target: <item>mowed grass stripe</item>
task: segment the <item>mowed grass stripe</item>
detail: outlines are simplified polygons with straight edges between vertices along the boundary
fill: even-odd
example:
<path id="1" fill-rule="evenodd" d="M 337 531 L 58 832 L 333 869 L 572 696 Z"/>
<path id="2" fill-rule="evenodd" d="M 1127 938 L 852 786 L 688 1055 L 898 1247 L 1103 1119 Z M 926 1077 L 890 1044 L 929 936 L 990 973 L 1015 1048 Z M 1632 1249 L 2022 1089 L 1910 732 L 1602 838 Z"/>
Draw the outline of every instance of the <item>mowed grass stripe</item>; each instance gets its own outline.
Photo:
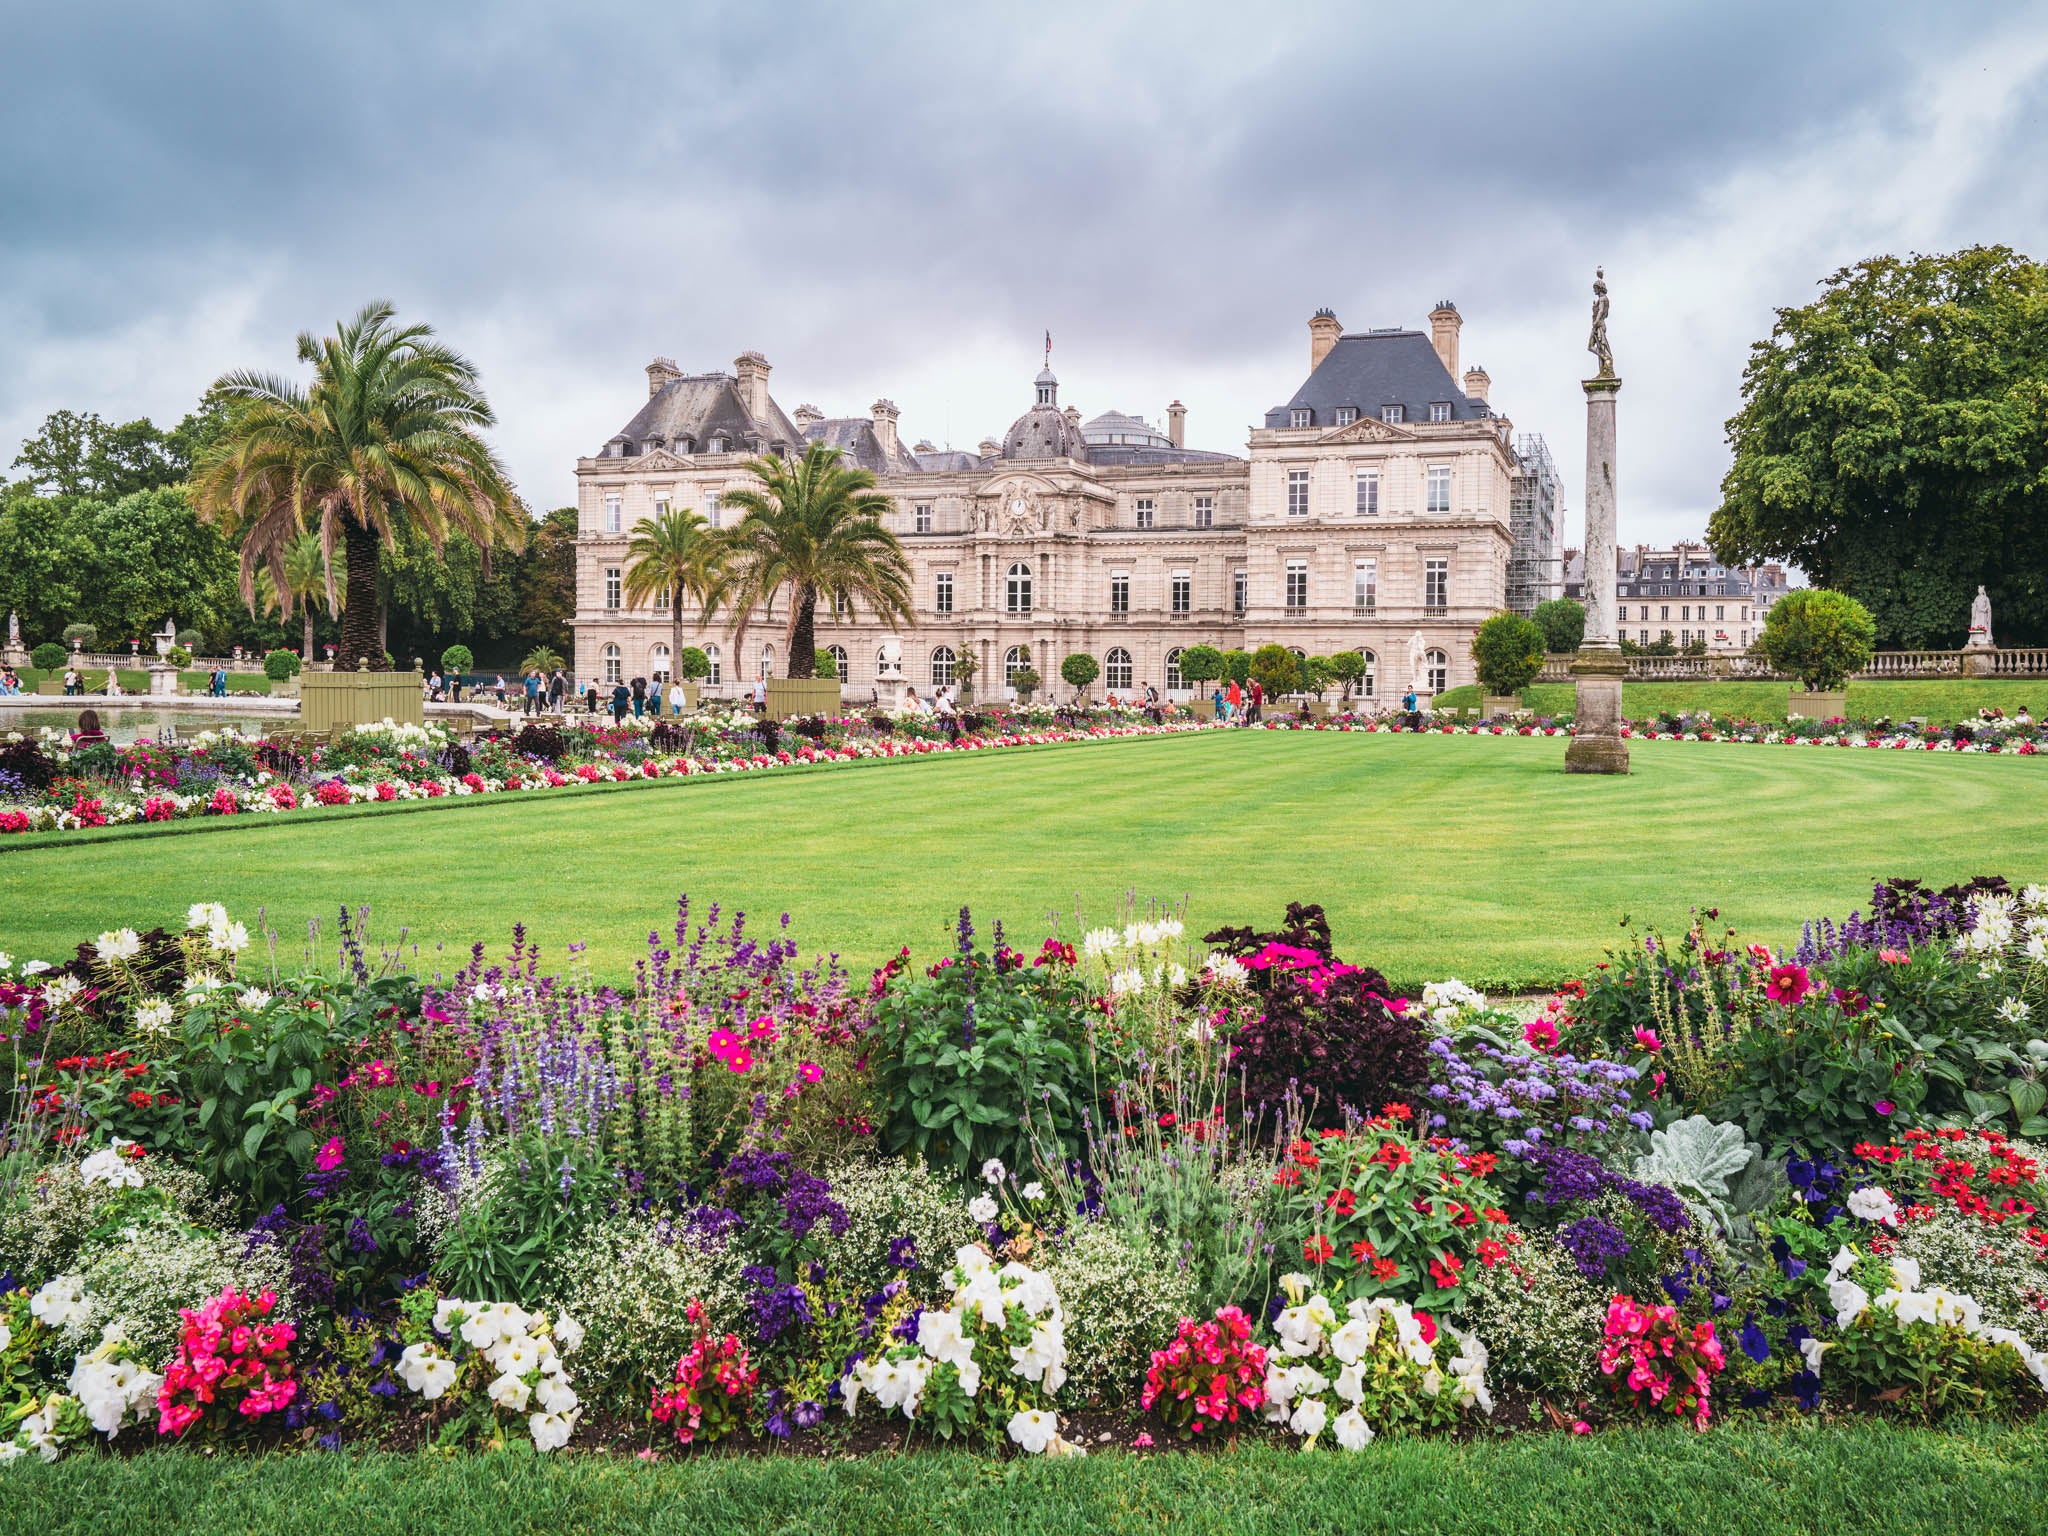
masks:
<path id="1" fill-rule="evenodd" d="M 1906 873 L 1940 883 L 1985 872 L 2048 880 L 2048 782 L 2035 762 L 1835 749 L 1637 742 L 1628 778 L 1566 778 L 1560 739 L 1231 732 L 1047 751 L 937 758 L 854 771 L 672 781 L 632 793 L 502 798 L 448 813 L 267 823 L 256 829 L 21 849 L 0 858 L 0 950 L 46 957 L 114 925 L 177 924 L 192 901 L 223 900 L 245 915 L 261 907 L 293 962 L 309 921 L 367 902 L 385 940 L 405 932 L 421 963 L 457 963 L 478 939 L 497 951 L 517 921 L 551 947 L 582 940 L 598 973 L 626 978 L 650 928 L 668 926 L 679 891 L 769 920 L 788 910 L 805 948 L 835 947 L 864 968 L 908 942 L 922 955 L 941 948 L 961 904 L 1034 943 L 1052 913 L 1111 921 L 1122 896 L 1191 901 L 1190 928 L 1276 918 L 1290 899 L 1324 903 L 1344 954 L 1379 966 L 1404 986 L 1452 973 L 1486 985 L 1541 986 L 1596 960 L 1623 914 L 1676 926 L 1691 906 L 1715 905 L 1747 934 L 1788 942 L 1807 916 L 1842 913 L 1866 900 L 1872 879 Z"/>

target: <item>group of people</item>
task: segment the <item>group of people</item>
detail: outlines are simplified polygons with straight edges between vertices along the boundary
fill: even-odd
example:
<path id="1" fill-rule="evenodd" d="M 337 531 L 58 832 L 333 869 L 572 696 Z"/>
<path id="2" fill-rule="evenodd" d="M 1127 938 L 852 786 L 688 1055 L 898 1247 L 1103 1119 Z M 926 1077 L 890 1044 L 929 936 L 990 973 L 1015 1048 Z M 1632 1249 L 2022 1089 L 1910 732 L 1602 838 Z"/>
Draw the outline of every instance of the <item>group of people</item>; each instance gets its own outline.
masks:
<path id="1" fill-rule="evenodd" d="M 961 733 L 961 715 L 956 686 L 948 684 L 936 688 L 929 703 L 920 697 L 913 685 L 907 685 L 901 708 L 904 713 L 933 715 L 950 740 L 957 741 Z"/>
<path id="2" fill-rule="evenodd" d="M 209 673 L 208 684 L 208 697 L 225 698 L 228 692 L 228 671 L 225 665 L 218 665 Z"/>
<path id="3" fill-rule="evenodd" d="M 528 715 L 543 713 L 560 713 L 569 688 L 568 678 L 560 667 L 544 674 L 540 669 L 527 669 L 522 680 L 525 704 L 524 713 Z M 500 701 L 505 703 L 503 679 L 499 678 Z"/>
<path id="4" fill-rule="evenodd" d="M 423 684 L 427 701 L 460 703 L 465 682 L 461 674 L 452 672 L 444 679 L 443 674 L 437 669 L 428 675 Z M 501 702 L 503 698 L 503 680 L 500 676 L 498 683 Z"/>
<path id="5" fill-rule="evenodd" d="M 629 682 L 622 680 L 614 685 L 611 692 L 610 709 L 615 723 L 622 723 L 629 712 L 637 720 L 649 714 L 657 717 L 662 713 L 664 685 L 660 676 L 651 681 L 643 676 L 635 676 Z M 593 714 L 597 707 L 597 687 L 592 684 L 587 694 Z M 764 707 L 765 699 L 764 693 L 757 707 Z"/>
<path id="6" fill-rule="evenodd" d="M 1234 678 L 1218 683 L 1212 691 L 1212 700 L 1216 719 L 1227 722 L 1235 720 L 1248 726 L 1258 723 L 1262 717 L 1265 698 L 1264 686 L 1256 679 L 1252 679 L 1247 686 L 1241 686 Z"/>
<path id="7" fill-rule="evenodd" d="M 12 696 L 21 694 L 22 686 L 18 673 L 10 666 L 0 668 L 0 696 Z"/>

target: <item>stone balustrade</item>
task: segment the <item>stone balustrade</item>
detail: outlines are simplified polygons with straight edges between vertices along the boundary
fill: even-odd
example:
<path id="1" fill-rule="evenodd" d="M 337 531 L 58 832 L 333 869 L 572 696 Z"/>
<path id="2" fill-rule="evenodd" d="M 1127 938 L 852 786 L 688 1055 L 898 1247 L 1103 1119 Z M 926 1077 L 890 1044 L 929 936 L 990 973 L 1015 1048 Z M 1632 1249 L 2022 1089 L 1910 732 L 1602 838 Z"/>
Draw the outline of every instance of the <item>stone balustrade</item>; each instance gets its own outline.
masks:
<path id="1" fill-rule="evenodd" d="M 1853 676 L 1859 680 L 1947 678 L 1981 676 L 2048 679 L 2048 648 L 2006 648 L 1975 652 L 1922 650 L 1876 652 L 1868 666 Z M 1628 681 L 1742 680 L 1791 682 L 1789 675 L 1777 672 L 1759 659 L 1745 655 L 1673 656 L 1634 655 L 1626 658 Z M 1571 655 L 1547 655 L 1536 680 L 1539 684 L 1572 682 Z"/>

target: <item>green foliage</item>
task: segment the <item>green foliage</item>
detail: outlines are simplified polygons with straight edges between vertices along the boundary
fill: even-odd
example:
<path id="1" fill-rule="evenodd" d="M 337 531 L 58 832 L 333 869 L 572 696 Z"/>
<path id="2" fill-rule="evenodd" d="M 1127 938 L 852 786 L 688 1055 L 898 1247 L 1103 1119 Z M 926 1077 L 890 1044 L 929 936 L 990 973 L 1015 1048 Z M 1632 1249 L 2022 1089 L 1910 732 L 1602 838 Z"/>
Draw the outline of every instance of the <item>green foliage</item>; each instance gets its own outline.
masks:
<path id="1" fill-rule="evenodd" d="M 1583 640 L 1586 610 L 1578 600 L 1557 597 L 1538 604 L 1533 613 L 1533 621 L 1542 632 L 1545 650 L 1552 655 L 1577 652 Z"/>
<path id="2" fill-rule="evenodd" d="M 928 1161 L 969 1173 L 993 1157 L 1018 1170 L 1034 1167 L 1034 1138 L 1047 1156 L 1075 1150 L 1086 1098 L 1080 1047 L 1089 1006 L 1088 990 L 1070 966 L 1010 966 L 977 952 L 961 952 L 923 976 L 900 975 L 877 1002 L 876 1016 L 894 1050 L 883 1066 L 882 1094 L 888 1118 L 881 1137 L 888 1151 L 914 1150 Z"/>
<path id="3" fill-rule="evenodd" d="M 1320 698 L 1337 676 L 1333 658 L 1314 654 L 1299 662 L 1300 681 L 1302 688 Z M 1355 652 L 1348 653 L 1357 665 L 1358 674 L 1362 675 L 1363 668 L 1362 659 Z"/>
<path id="4" fill-rule="evenodd" d="M 1321 659 L 1328 668 L 1329 679 L 1342 685 L 1346 697 L 1363 682 L 1366 672 L 1366 662 L 1362 653 L 1355 650 L 1343 650 Z"/>
<path id="5" fill-rule="evenodd" d="M 1230 649 L 1222 652 L 1223 666 L 1222 677 L 1229 681 L 1235 681 L 1242 686 L 1250 682 L 1252 656 L 1242 649 Z"/>
<path id="6" fill-rule="evenodd" d="M 1199 688 L 1201 684 L 1212 682 L 1222 677 L 1224 672 L 1224 653 L 1216 647 L 1208 644 L 1199 644 L 1185 648 L 1180 659 L 1180 670 L 1183 680 L 1191 687 Z"/>
<path id="7" fill-rule="evenodd" d="M 443 673 L 461 673 L 473 669 L 475 662 L 474 655 L 468 646 L 459 643 L 448 647 L 441 652 L 440 663 Z"/>
<path id="8" fill-rule="evenodd" d="M 294 652 L 281 648 L 267 652 L 263 664 L 264 675 L 274 682 L 286 680 L 300 674 L 302 667 L 301 658 Z"/>
<path id="9" fill-rule="evenodd" d="M 685 646 L 677 655 L 677 669 L 682 679 L 694 681 L 708 677 L 710 670 L 709 657 L 705 651 L 695 646 Z"/>
<path id="10" fill-rule="evenodd" d="M 1837 590 L 1803 589 L 1790 592 L 1772 606 L 1757 640 L 1757 648 L 1775 670 L 1795 674 L 1810 691 L 1829 691 L 1840 688 L 1852 674 L 1867 665 L 1875 645 L 1876 631 L 1870 613 L 1858 601 Z"/>
<path id="11" fill-rule="evenodd" d="M 31 653 L 31 661 L 36 668 L 45 672 L 55 672 L 65 667 L 68 657 L 68 653 L 65 647 L 55 642 L 44 642 L 34 647 Z"/>
<path id="12" fill-rule="evenodd" d="M 546 646 L 537 646 L 528 652 L 519 663 L 519 669 L 522 673 L 536 671 L 546 674 L 565 666 L 562 654 Z"/>
<path id="13" fill-rule="evenodd" d="M 1100 674 L 1100 667 L 1093 656 L 1083 651 L 1066 655 L 1061 664 L 1061 675 L 1066 682 L 1077 689 L 1086 689 Z"/>
<path id="14" fill-rule="evenodd" d="M 1300 671 L 1297 658 L 1286 648 L 1277 644 L 1266 644 L 1248 659 L 1248 676 L 1260 683 L 1269 697 L 1277 697 L 1296 690 L 1300 683 Z"/>
<path id="15" fill-rule="evenodd" d="M 589 1228 L 606 1216 L 621 1192 L 614 1169 L 583 1140 L 531 1132 L 516 1137 L 492 1156 L 480 1186 L 465 1199 L 443 1239 L 433 1271 L 446 1294 L 536 1304 L 549 1289 L 550 1276 Z"/>
<path id="16" fill-rule="evenodd" d="M 1542 666 L 1546 642 L 1544 631 L 1530 619 L 1505 611 L 1491 615 L 1478 626 L 1470 647 L 1480 681 L 1490 695 L 1514 695 L 1535 679 Z"/>
<path id="17" fill-rule="evenodd" d="M 1021 697 L 1027 698 L 1041 686 L 1041 677 L 1035 668 L 1027 667 L 1012 674 L 1010 678 L 1011 683 Z"/>
<path id="18" fill-rule="evenodd" d="M 1998 640 L 2031 646 L 2048 642 L 2048 553 L 2038 536 L 2048 475 L 2048 435 L 2041 431 L 2043 400 L 2048 397 L 2048 270 L 2000 245 L 1942 255 L 1874 257 L 1834 272 L 1812 304 L 1779 310 L 1770 336 L 1754 345 L 1744 378 L 1742 410 L 1727 424 L 1734 457 L 1709 526 L 1710 542 L 1724 561 L 1787 558 L 1822 585 L 1853 595 L 1870 608 L 1878 638 L 1891 647 L 1957 646 L 1965 639 L 1974 588 L 1984 583 L 1994 604 Z"/>
<path id="19" fill-rule="evenodd" d="M 172 646 L 166 655 L 166 660 L 174 667 L 182 669 L 188 667 L 192 664 L 192 652 L 185 646 L 181 644 Z"/>
<path id="20" fill-rule="evenodd" d="M 97 627 L 89 623 L 73 623 L 65 626 L 61 633 L 61 637 L 66 646 L 78 645 L 87 650 L 97 649 L 99 634 Z"/>

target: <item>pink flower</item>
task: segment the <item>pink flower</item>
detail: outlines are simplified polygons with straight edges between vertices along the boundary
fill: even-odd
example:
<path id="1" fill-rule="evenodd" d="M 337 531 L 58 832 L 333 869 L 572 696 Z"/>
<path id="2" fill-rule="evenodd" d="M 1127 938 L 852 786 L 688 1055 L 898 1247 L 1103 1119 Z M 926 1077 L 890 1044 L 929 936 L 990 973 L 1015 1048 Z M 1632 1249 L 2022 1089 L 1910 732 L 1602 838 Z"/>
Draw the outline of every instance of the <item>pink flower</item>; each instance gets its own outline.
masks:
<path id="1" fill-rule="evenodd" d="M 750 1070 L 754 1061 L 748 1048 L 741 1046 L 725 1057 L 725 1063 L 730 1071 L 737 1074 L 742 1074 Z"/>
<path id="2" fill-rule="evenodd" d="M 340 1137 L 336 1135 L 316 1151 L 316 1166 L 320 1172 L 331 1172 L 343 1162 L 345 1155 L 344 1143 Z"/>
<path id="3" fill-rule="evenodd" d="M 1536 1050 L 1548 1051 L 1557 1047 L 1559 1036 L 1555 1023 L 1548 1018 L 1537 1018 L 1525 1024 L 1523 1032 L 1526 1043 Z"/>
<path id="4" fill-rule="evenodd" d="M 1140 1432 L 1133 1442 L 1134 1448 L 1143 1449 L 1149 1449 L 1153 1447 L 1155 1442 L 1148 1432 Z"/>
<path id="5" fill-rule="evenodd" d="M 1590 1425 L 1585 1420 L 1577 1420 L 1572 1425 L 1571 1432 L 1576 1435 L 1584 1435 L 1592 1433 Z"/>
<path id="6" fill-rule="evenodd" d="M 711 1033 L 707 1041 L 707 1048 L 713 1057 L 720 1060 L 725 1060 L 734 1052 L 741 1048 L 741 1043 L 738 1037 L 728 1030 L 721 1027 Z"/>
<path id="7" fill-rule="evenodd" d="M 1873 1108 L 1875 1112 L 1881 1116 L 1891 1116 L 1895 1111 L 1895 1105 L 1889 1100 L 1879 1100 L 1874 1103 Z"/>
<path id="8" fill-rule="evenodd" d="M 1634 1031 L 1637 1043 L 1647 1052 L 1654 1053 L 1661 1049 L 1661 1041 L 1654 1031 L 1643 1028 L 1639 1028 Z"/>
<path id="9" fill-rule="evenodd" d="M 1810 976 L 1804 967 L 1794 964 L 1781 964 L 1770 967 L 1765 995 L 1772 1001 L 1788 1006 L 1796 1006 L 1812 990 Z"/>
<path id="10" fill-rule="evenodd" d="M 819 1064 L 806 1061 L 799 1066 L 799 1076 L 805 1083 L 818 1083 L 822 1078 L 822 1069 Z"/>
<path id="11" fill-rule="evenodd" d="M 1905 952 L 1894 949 L 1887 948 L 1880 951 L 1880 961 L 1889 964 L 1905 964 L 1909 962 L 1910 956 Z"/>

